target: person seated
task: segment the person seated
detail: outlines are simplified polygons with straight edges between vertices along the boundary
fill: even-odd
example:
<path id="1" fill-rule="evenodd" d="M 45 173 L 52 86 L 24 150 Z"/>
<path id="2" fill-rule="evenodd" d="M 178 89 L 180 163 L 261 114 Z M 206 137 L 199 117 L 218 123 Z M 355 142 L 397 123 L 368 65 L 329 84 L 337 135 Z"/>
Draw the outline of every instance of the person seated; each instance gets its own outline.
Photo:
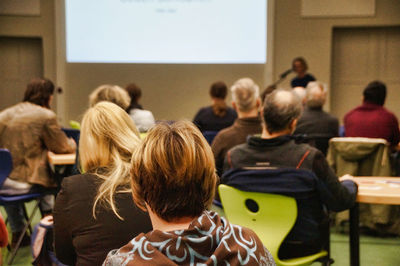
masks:
<path id="1" fill-rule="evenodd" d="M 6 247 L 8 243 L 8 232 L 6 226 L 6 225 L 2 216 L 0 212 L 0 266 L 3 265 L 2 254 L 2 248 Z"/>
<path id="2" fill-rule="evenodd" d="M 225 83 L 221 81 L 219 81 L 212 84 L 210 88 L 209 92 L 212 102 L 211 106 L 201 108 L 194 117 L 193 122 L 200 130 L 201 132 L 208 131 L 219 131 L 232 125 L 237 117 L 236 111 L 231 108 L 227 106 L 225 101 L 227 94 L 227 87 Z"/>
<path id="3" fill-rule="evenodd" d="M 131 100 L 129 95 L 124 89 L 117 85 L 103 84 L 105 85 L 101 85 L 94 90 L 89 96 L 89 106 L 92 107 L 98 103 L 102 101 L 112 102 L 120 107 L 125 110 L 129 105 Z"/>
<path id="4" fill-rule="evenodd" d="M 276 90 L 266 97 L 263 107 L 263 130 L 261 136 L 251 136 L 246 143 L 237 146 L 229 150 L 224 165 L 224 174 L 221 178 L 221 183 L 233 186 L 246 191 L 250 191 L 274 193 L 279 193 L 281 189 L 301 197 L 296 199 L 298 206 L 298 216 L 294 226 L 282 244 L 279 251 L 279 258 L 284 259 L 309 255 L 319 252 L 328 242 L 323 236 L 323 229 L 330 225 L 324 221 L 326 217 L 323 208 L 323 204 L 331 211 L 341 211 L 352 207 L 355 203 L 357 192 L 357 185 L 351 180 L 346 180 L 340 183 L 338 178 L 328 164 L 323 154 L 316 149 L 306 144 L 296 144 L 291 136 L 295 128 L 302 111 L 302 105 L 299 98 L 292 91 Z M 295 174 L 287 176 L 280 176 L 274 179 L 269 175 L 252 177 L 251 175 L 244 175 L 240 176 L 236 173 L 240 170 L 250 169 L 264 171 L 292 170 Z M 304 174 L 313 178 L 313 180 L 305 178 L 301 180 L 294 179 Z M 304 192 L 309 191 L 310 195 Z"/>
<path id="5" fill-rule="evenodd" d="M 369 83 L 363 92 L 363 104 L 357 107 L 346 114 L 344 118 L 345 136 L 350 137 L 382 138 L 386 140 L 394 147 L 399 143 L 400 136 L 398 120 L 394 114 L 383 107 L 386 97 L 386 85 L 379 81 L 374 81 Z"/>
<path id="6" fill-rule="evenodd" d="M 232 96 L 233 99 L 232 104 L 234 108 L 237 112 L 238 116 L 233 125 L 219 132 L 214 139 L 211 145 L 215 160 L 217 170 L 219 175 L 221 175 L 225 156 L 229 149 L 237 145 L 245 142 L 248 135 L 260 134 L 262 130 L 261 123 L 261 119 L 259 115 L 260 100 L 259 97 L 259 87 L 251 78 L 243 78 L 238 80 L 237 80 L 231 88 Z"/>
<path id="7" fill-rule="evenodd" d="M 297 75 L 296 77 L 291 80 L 291 87 L 293 88 L 297 87 L 301 87 L 305 88 L 310 81 L 314 81 L 316 80 L 314 76 L 310 74 L 307 73 L 308 67 L 307 63 L 303 57 L 298 57 L 292 60 L 292 69 Z"/>
<path id="8" fill-rule="evenodd" d="M 47 155 L 48 151 L 61 154 L 64 153 L 74 153 L 76 146 L 75 142 L 67 137 L 58 124 L 56 114 L 49 108 L 52 102 L 54 90 L 54 85 L 49 79 L 36 78 L 29 82 L 22 102 L 3 110 L 0 114 L 0 147 L 8 149 L 12 155 L 13 167 L 9 176 L 5 181 L 0 192 L 2 194 L 14 195 L 37 191 L 47 191 L 57 186 L 56 180 L 50 175 L 50 170 L 47 160 Z M 4 205 L 12 233 L 12 240 L 11 247 L 14 248 L 19 237 L 25 225 L 25 221 L 23 209 L 23 205 L 18 203 Z M 51 212 L 54 202 L 54 195 L 46 195 L 41 201 L 41 209 L 43 213 L 47 213 Z M 20 246 L 25 246 L 30 244 L 29 236 L 25 235 Z"/>
<path id="9" fill-rule="evenodd" d="M 295 130 L 293 134 L 296 135 L 304 135 L 308 138 L 311 138 L 315 142 L 315 146 L 326 155 L 329 144 L 329 139 L 335 137 L 339 136 L 339 122 L 337 118 L 322 110 L 326 100 L 326 92 L 323 86 L 320 82 L 310 82 L 307 86 L 305 100 L 306 106 L 303 113 L 299 119 Z"/>
<path id="10" fill-rule="evenodd" d="M 131 100 L 130 104 L 126 110 L 131 117 L 138 129 L 142 133 L 147 132 L 151 127 L 155 125 L 155 120 L 152 112 L 147 110 L 143 110 L 143 107 L 139 103 L 142 93 L 141 89 L 135 84 L 131 83 L 125 87 L 125 91 L 126 90 L 130 96 Z"/>
<path id="11" fill-rule="evenodd" d="M 191 122 L 181 121 L 171 125 L 164 123 L 158 124 L 150 130 L 140 147 L 134 153 L 132 159 L 131 182 L 134 201 L 140 208 L 148 211 L 153 227 L 153 231 L 140 234 L 120 249 L 111 251 L 102 265 L 174 265 L 178 264 L 183 265 L 275 265 L 271 256 L 255 233 L 249 229 L 231 224 L 216 213 L 206 210 L 211 204 L 216 188 L 217 177 L 215 173 L 215 167 L 211 149 L 199 130 Z"/>
<path id="12" fill-rule="evenodd" d="M 133 206 L 131 191 L 129 184 L 130 159 L 133 151 L 137 149 L 140 142 L 139 134 L 128 114 L 121 108 L 111 102 L 101 102 L 87 110 L 83 118 L 79 145 L 81 165 L 85 173 L 65 178 L 62 183 L 60 191 L 56 199 L 54 211 L 54 232 L 56 257 L 63 263 L 69 265 L 100 265 L 109 251 L 124 244 L 137 234 L 151 230 L 151 223 L 147 214 Z"/>

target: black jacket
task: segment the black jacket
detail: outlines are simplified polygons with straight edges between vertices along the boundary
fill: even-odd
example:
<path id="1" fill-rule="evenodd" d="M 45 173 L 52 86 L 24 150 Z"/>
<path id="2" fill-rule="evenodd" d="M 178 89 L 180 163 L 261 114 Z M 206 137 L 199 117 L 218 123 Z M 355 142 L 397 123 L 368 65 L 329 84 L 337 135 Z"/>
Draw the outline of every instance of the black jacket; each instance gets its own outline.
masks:
<path id="1" fill-rule="evenodd" d="M 298 206 L 298 217 L 295 225 L 285 241 L 316 242 L 321 236 L 320 226 L 324 218 L 324 207 L 334 211 L 341 211 L 352 207 L 355 202 L 357 193 L 357 185 L 352 181 L 348 180 L 340 183 L 321 152 L 306 144 L 296 144 L 289 135 L 271 139 L 262 139 L 253 135 L 245 144 L 236 146 L 228 152 L 224 168 L 224 174 L 221 178 L 221 183 L 233 186 L 246 191 L 250 191 L 283 194 L 296 198 Z"/>
<path id="2" fill-rule="evenodd" d="M 116 194 L 115 199 L 120 214 L 124 219 L 124 221 L 119 220 L 110 208 L 97 207 L 97 220 L 92 217 L 92 209 L 94 201 L 100 181 L 95 175 L 87 174 L 82 174 L 64 178 L 61 189 L 56 199 L 53 216 L 54 216 L 54 228 L 56 256 L 63 263 L 69 265 L 101 265 L 110 250 L 118 248 L 124 245 L 141 232 L 145 233 L 153 229 L 147 213 L 140 210 L 134 205 L 131 194 Z"/>

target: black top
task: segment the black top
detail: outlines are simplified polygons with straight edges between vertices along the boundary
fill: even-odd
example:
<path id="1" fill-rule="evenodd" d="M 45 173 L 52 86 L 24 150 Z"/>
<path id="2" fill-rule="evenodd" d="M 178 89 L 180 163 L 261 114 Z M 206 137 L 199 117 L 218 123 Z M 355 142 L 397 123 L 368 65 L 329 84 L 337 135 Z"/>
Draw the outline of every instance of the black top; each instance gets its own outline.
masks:
<path id="1" fill-rule="evenodd" d="M 92 215 L 92 207 L 100 181 L 95 175 L 87 174 L 68 177 L 63 180 L 61 189 L 56 199 L 53 216 L 54 216 L 55 249 L 57 258 L 63 263 L 69 265 L 101 265 L 110 250 L 119 248 L 127 243 L 133 238 L 140 233 L 152 230 L 151 222 L 147 214 L 136 207 L 133 202 L 131 194 L 117 194 L 115 200 L 119 211 L 119 215 L 123 217 L 124 221 L 119 220 L 112 211 L 98 205 L 97 210 L 97 219 L 95 220 Z"/>
<path id="2" fill-rule="evenodd" d="M 193 122 L 202 132 L 207 131 L 219 131 L 223 129 L 232 125 L 237 117 L 236 111 L 232 108 L 228 107 L 225 116 L 221 117 L 217 116 L 214 114 L 212 106 L 204 107 L 199 110 L 195 116 Z"/>
<path id="3" fill-rule="evenodd" d="M 292 88 L 300 86 L 301 87 L 306 87 L 307 85 L 310 81 L 314 81 L 316 80 L 315 77 L 310 74 L 306 74 L 303 78 L 296 77 L 292 79 L 291 84 Z"/>
<path id="4" fill-rule="evenodd" d="M 326 155 L 327 150 L 329 145 L 329 139 L 335 137 L 339 137 L 339 123 L 338 119 L 323 111 L 322 107 L 316 108 L 311 108 L 307 107 L 298 121 L 296 129 L 293 135 L 301 135 L 305 136 L 307 142 L 311 145 L 316 147 Z"/>

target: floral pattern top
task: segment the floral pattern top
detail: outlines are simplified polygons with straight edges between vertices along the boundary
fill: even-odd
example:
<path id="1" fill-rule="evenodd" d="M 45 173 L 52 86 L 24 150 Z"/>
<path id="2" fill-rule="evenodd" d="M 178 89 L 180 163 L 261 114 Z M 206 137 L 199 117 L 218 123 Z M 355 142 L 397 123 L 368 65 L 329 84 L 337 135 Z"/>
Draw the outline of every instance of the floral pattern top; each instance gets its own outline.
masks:
<path id="1" fill-rule="evenodd" d="M 146 234 L 140 234 L 120 249 L 110 251 L 103 265 L 200 265 L 276 265 L 271 255 L 254 232 L 249 229 L 236 225 L 231 224 L 225 219 L 219 216 L 214 212 L 205 211 L 201 216 L 191 222 L 190 226 L 185 230 L 179 230 L 168 232 L 164 232 L 157 230 L 152 231 Z"/>

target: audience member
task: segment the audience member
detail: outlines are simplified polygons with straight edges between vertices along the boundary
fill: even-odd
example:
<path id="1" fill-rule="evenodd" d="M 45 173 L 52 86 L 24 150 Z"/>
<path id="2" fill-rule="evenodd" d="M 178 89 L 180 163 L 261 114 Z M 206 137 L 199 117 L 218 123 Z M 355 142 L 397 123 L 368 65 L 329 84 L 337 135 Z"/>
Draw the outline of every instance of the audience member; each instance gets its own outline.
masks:
<path id="1" fill-rule="evenodd" d="M 129 115 L 130 115 L 136 126 L 141 133 L 146 132 L 153 126 L 155 125 L 155 120 L 153 115 L 151 111 L 145 110 L 143 110 L 143 107 L 139 104 L 139 100 L 142 95 L 142 91 L 136 84 L 132 83 L 127 85 L 125 89 L 128 93 L 130 95 L 131 101 L 129 107 L 126 109 Z"/>
<path id="2" fill-rule="evenodd" d="M 237 117 L 236 111 L 227 106 L 225 101 L 227 94 L 227 87 L 225 83 L 221 81 L 219 81 L 212 84 L 209 92 L 212 102 L 211 106 L 201 108 L 194 117 L 193 122 L 202 132 L 207 131 L 219 131 L 223 129 L 232 125 L 234 121 Z"/>
<path id="3" fill-rule="evenodd" d="M 306 89 L 303 87 L 298 86 L 293 88 L 293 92 L 298 96 L 301 101 L 304 106 L 306 102 Z"/>
<path id="4" fill-rule="evenodd" d="M 296 57 L 292 62 L 292 68 L 295 73 L 296 71 L 297 76 L 291 80 L 291 84 L 292 88 L 300 86 L 305 88 L 310 81 L 316 81 L 315 77 L 310 74 L 307 73 L 308 67 L 307 63 L 303 57 Z"/>
<path id="5" fill-rule="evenodd" d="M 326 100 L 326 92 L 323 86 L 320 82 L 309 82 L 307 86 L 305 100 L 306 106 L 302 115 L 299 119 L 297 125 L 294 135 L 300 135 L 298 134 L 306 135 L 307 138 L 313 138 L 316 142 L 316 147 L 322 151 L 325 155 L 329 144 L 328 142 L 330 138 L 339 136 L 339 124 L 338 119 L 334 117 L 322 110 Z"/>
<path id="6" fill-rule="evenodd" d="M 145 264 L 164 265 L 220 265 L 224 264 L 235 265 L 243 264 L 250 265 L 275 265 L 271 256 L 257 236 L 249 229 L 230 224 L 216 213 L 205 210 L 210 206 L 216 189 L 217 178 L 211 149 L 199 130 L 189 122 L 178 122 L 172 125 L 168 125 L 164 123 L 156 125 L 149 133 L 140 147 L 133 153 L 131 170 L 133 198 L 137 206 L 148 211 L 154 230 L 146 234 L 141 233 L 120 249 L 111 251 L 103 265 L 141 265 Z"/>
<path id="7" fill-rule="evenodd" d="M 57 258 L 63 263 L 69 265 L 100 265 L 110 250 L 121 246 L 139 233 L 151 230 L 151 225 L 148 215 L 135 207 L 132 203 L 132 197 L 129 182 L 130 163 L 132 152 L 137 149 L 140 142 L 138 131 L 127 113 L 116 105 L 109 102 L 101 102 L 89 109 L 85 114 L 83 118 L 79 145 L 81 165 L 85 174 L 68 177 L 63 180 L 61 189 L 57 197 L 54 212 L 55 247 Z"/>
<path id="8" fill-rule="evenodd" d="M 89 95 L 89 106 L 92 107 L 98 103 L 102 101 L 106 101 L 111 102 L 117 105 L 123 109 L 126 110 L 130 104 L 131 99 L 127 91 L 120 87 L 121 86 L 105 84 L 98 87 Z"/>
<path id="9" fill-rule="evenodd" d="M 279 257 L 283 259 L 287 258 L 303 256 L 319 252 L 328 240 L 323 238 L 323 228 L 328 228 L 328 223 L 324 219 L 325 215 L 322 204 L 332 211 L 341 211 L 352 207 L 356 199 L 357 189 L 356 185 L 352 180 L 347 180 L 340 183 L 337 177 L 329 166 L 323 154 L 316 149 L 306 144 L 296 144 L 290 136 L 294 130 L 302 109 L 301 103 L 297 96 L 292 91 L 276 90 L 265 98 L 263 116 L 264 121 L 262 136 L 251 136 L 245 144 L 238 145 L 228 152 L 224 165 L 224 174 L 221 178 L 221 182 L 249 191 L 266 192 L 274 191 L 276 193 L 284 189 L 288 194 L 299 195 L 302 197 L 296 199 L 298 206 L 298 215 L 296 223 L 280 248 Z M 272 172 L 270 176 L 258 176 L 244 175 L 240 177 L 236 174 L 238 169 L 258 169 Z M 291 170 L 289 175 L 284 176 L 284 170 L 278 178 L 273 178 L 272 173 L 278 169 Z M 316 175 L 311 174 L 313 180 L 302 178 L 300 172 L 306 172 L 310 177 L 310 171 Z M 293 171 L 299 174 L 294 175 Z"/>
<path id="10" fill-rule="evenodd" d="M 249 78 L 242 78 L 235 82 L 231 88 L 233 101 L 232 104 L 238 115 L 238 119 L 236 119 L 233 125 L 219 132 L 212 142 L 212 149 L 215 159 L 216 167 L 219 175 L 221 175 L 225 156 L 228 150 L 234 146 L 245 142 L 248 135 L 260 134 L 262 130 L 261 123 L 261 119 L 259 115 L 259 108 L 260 104 L 259 93 L 259 88 L 257 84 L 255 84 L 253 80 Z"/>
<path id="11" fill-rule="evenodd" d="M 395 115 L 383 107 L 386 97 L 386 85 L 379 81 L 373 81 L 367 85 L 363 93 L 363 103 L 359 106 L 347 113 L 344 118 L 345 133 L 346 137 L 356 137 L 379 138 L 385 139 L 393 146 L 397 145 L 400 139 L 400 137 L 398 121 Z"/>
<path id="12" fill-rule="evenodd" d="M 56 182 L 51 176 L 47 161 L 47 153 L 49 150 L 55 153 L 70 153 L 75 151 L 76 144 L 72 139 L 68 139 L 58 124 L 56 115 L 50 108 L 53 97 L 54 89 L 54 85 L 50 80 L 46 79 L 37 78 L 28 83 L 27 88 L 24 95 L 23 102 L 17 104 L 4 110 L 0 114 L 0 147 L 8 149 L 12 155 L 13 163 L 13 169 L 9 176 L 4 183 L 0 193 L 13 195 L 26 193 L 30 191 L 44 190 L 56 187 Z M 12 242 L 11 246 L 14 247 L 25 225 L 23 208 L 22 203 L 11 203 L 4 206 L 6 210 L 12 233 Z M 54 202 L 54 196 L 50 195 L 45 195 L 41 202 L 41 208 L 44 213 L 51 212 Z M 30 244 L 29 236 L 25 235 L 21 244 L 23 247 Z"/>
<path id="13" fill-rule="evenodd" d="M 1 248 L 3 248 L 7 246 L 8 242 L 8 232 L 3 218 L 0 212 L 0 266 L 3 265 L 2 260 L 2 255 Z"/>

